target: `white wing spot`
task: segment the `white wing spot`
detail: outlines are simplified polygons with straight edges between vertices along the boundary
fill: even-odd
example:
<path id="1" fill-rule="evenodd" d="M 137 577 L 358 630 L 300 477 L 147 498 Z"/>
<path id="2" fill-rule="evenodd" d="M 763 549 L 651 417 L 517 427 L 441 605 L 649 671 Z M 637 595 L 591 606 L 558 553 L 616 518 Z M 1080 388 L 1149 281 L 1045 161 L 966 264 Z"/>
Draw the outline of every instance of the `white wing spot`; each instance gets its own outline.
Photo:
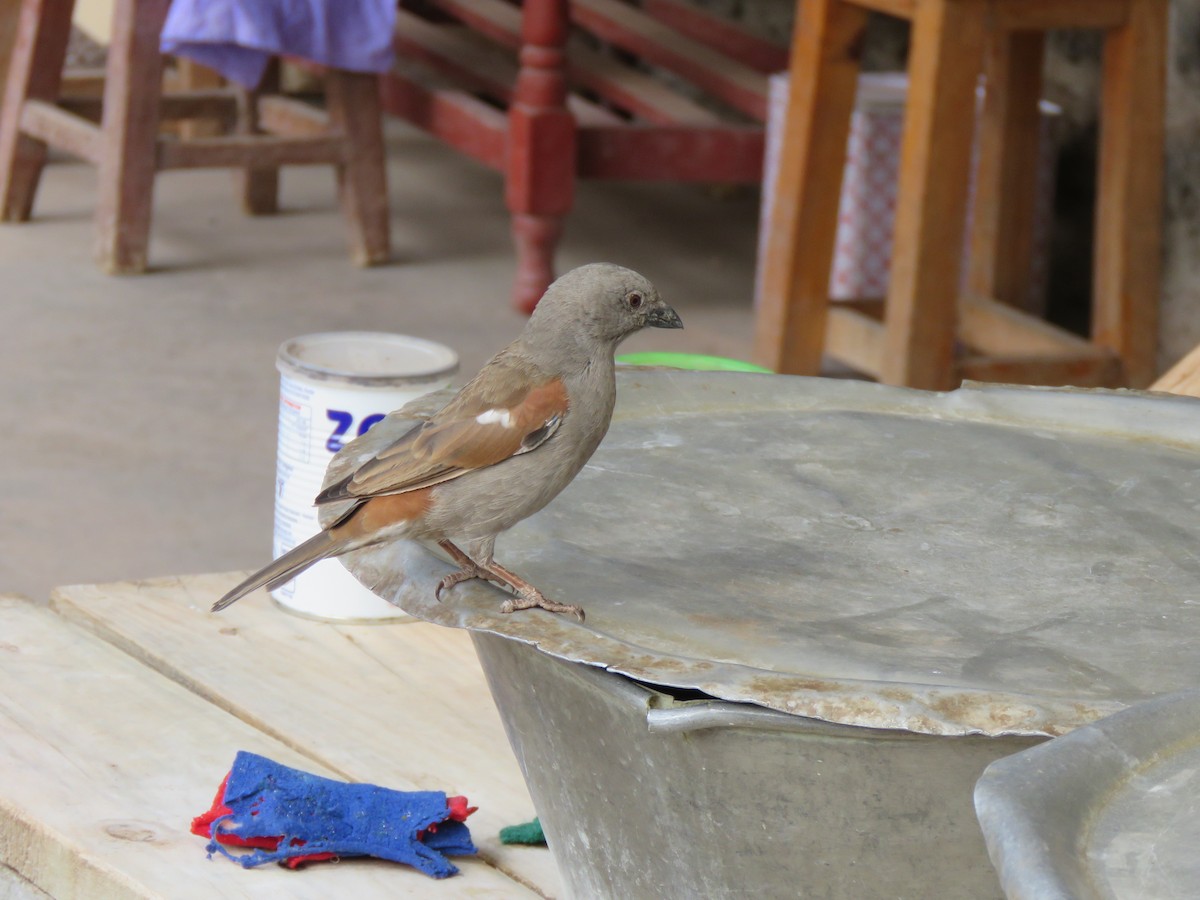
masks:
<path id="1" fill-rule="evenodd" d="M 514 427 L 513 417 L 508 409 L 489 409 L 476 416 L 476 422 L 483 425 L 498 423 L 505 428 L 510 428 Z"/>

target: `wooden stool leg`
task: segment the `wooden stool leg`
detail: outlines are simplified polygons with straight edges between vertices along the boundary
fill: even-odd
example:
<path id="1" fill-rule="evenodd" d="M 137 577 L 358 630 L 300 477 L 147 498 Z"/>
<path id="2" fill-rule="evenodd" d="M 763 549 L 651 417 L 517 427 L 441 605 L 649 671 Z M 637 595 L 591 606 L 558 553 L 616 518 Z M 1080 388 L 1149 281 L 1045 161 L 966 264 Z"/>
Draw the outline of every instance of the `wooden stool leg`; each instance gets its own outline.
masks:
<path id="1" fill-rule="evenodd" d="M 799 5 L 792 46 L 789 97 L 766 246 L 760 305 L 756 317 L 755 357 L 759 363 L 782 373 L 816 374 L 819 370 L 826 329 L 830 274 L 849 129 L 859 73 L 859 57 L 867 21 L 867 10 L 836 0 L 807 0 Z"/>
<path id="2" fill-rule="evenodd" d="M 250 215 L 270 215 L 279 212 L 279 167 L 251 167 L 235 170 L 234 175 L 243 210 Z M 254 91 L 240 91 L 237 127 L 238 133 L 249 135 L 260 134 L 258 102 L 261 95 L 278 92 L 280 83 L 280 61 L 276 58 L 271 60 L 260 84 Z M 342 180 L 339 172 L 339 192 Z"/>
<path id="3" fill-rule="evenodd" d="M 955 386 L 954 357 L 958 296 L 975 108 L 975 87 L 981 70 L 987 9 L 984 0 L 928 0 L 919 4 L 913 23 L 908 73 L 909 79 L 888 297 L 885 314 L 885 353 L 880 372 L 882 382 L 926 389 L 943 389 Z"/>
<path id="4" fill-rule="evenodd" d="M 1168 3 L 1164 0 L 1133 0 L 1128 23 L 1108 34 L 1104 50 L 1094 271 L 1093 342 L 1113 349 L 1121 359 L 1128 383 L 1136 388 L 1149 384 L 1155 375 L 1161 258 L 1165 92 Z"/>
<path id="5" fill-rule="evenodd" d="M 390 254 L 390 226 L 385 151 L 382 133 L 382 116 L 377 75 L 330 70 L 325 78 L 330 119 L 334 127 L 344 132 L 348 140 L 348 158 L 337 170 L 341 204 L 350 232 L 351 255 L 356 264 L 367 266 L 386 262 Z"/>
<path id="6" fill-rule="evenodd" d="M 973 211 L 968 292 L 1029 310 L 1033 255 L 1041 122 L 1039 104 L 1042 87 L 1044 35 L 1039 31 L 997 32 L 988 43 L 986 67 L 987 90 L 978 138 L 979 155 Z"/>
<path id="7" fill-rule="evenodd" d="M 45 143 L 20 133 L 20 119 L 25 99 L 55 102 L 59 92 L 75 0 L 25 0 L 21 8 L 0 114 L 0 219 L 7 221 L 23 221 L 29 218 L 47 151 Z"/>
<path id="8" fill-rule="evenodd" d="M 162 72 L 159 38 L 170 0 L 117 0 L 113 16 L 112 39 L 109 47 L 104 98 L 102 159 L 99 165 L 95 257 L 102 268 L 111 274 L 135 274 L 146 270 L 155 173 Z"/>
<path id="9" fill-rule="evenodd" d="M 566 0 L 528 0 L 523 7 L 520 67 L 508 116 L 508 152 L 506 178 L 506 201 L 512 216 L 512 230 L 518 262 L 513 291 L 513 305 L 525 312 L 531 312 L 554 276 L 553 257 L 563 226 L 563 219 L 572 206 L 576 173 L 576 123 L 566 107 L 565 44 L 568 32 L 568 5 Z"/>

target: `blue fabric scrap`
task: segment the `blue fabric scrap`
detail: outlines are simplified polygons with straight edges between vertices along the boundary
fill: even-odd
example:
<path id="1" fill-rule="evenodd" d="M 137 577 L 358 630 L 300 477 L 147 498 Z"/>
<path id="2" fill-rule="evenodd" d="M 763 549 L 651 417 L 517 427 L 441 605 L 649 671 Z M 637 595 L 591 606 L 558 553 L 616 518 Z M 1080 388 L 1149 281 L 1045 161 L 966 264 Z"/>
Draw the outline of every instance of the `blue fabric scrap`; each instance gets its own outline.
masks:
<path id="1" fill-rule="evenodd" d="M 333 853 L 340 857 L 369 856 L 410 865 L 432 877 L 441 878 L 456 874 L 459 870 L 442 855 L 472 855 L 477 852 L 465 823 L 448 819 L 447 795 L 443 792 L 404 792 L 371 785 L 340 782 L 291 768 L 250 752 L 238 751 L 226 787 L 224 803 L 233 813 L 212 821 L 212 834 L 229 831 L 243 838 L 284 836 L 276 851 L 260 850 L 236 855 L 213 839 L 207 846 L 209 857 L 218 852 L 247 868 L 317 853 Z"/>

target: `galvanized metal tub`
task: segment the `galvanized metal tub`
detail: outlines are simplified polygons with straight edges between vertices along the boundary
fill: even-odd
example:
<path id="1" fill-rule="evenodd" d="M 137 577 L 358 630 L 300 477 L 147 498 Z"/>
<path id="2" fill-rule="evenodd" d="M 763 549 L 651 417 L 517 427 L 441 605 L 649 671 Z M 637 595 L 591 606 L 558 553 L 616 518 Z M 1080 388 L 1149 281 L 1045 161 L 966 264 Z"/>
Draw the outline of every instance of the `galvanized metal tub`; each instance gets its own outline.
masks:
<path id="1" fill-rule="evenodd" d="M 888 898 L 998 898 L 1002 896 L 979 836 L 969 796 L 979 773 L 997 757 L 1025 749 L 1042 738 L 967 736 L 935 739 L 903 731 L 841 726 L 745 704 L 710 700 L 676 701 L 671 695 L 597 668 L 563 661 L 507 638 L 475 631 L 474 643 L 566 886 L 575 898 L 639 898 L 830 897 L 881 900 Z"/>
<path id="2" fill-rule="evenodd" d="M 1200 690 L 1194 689 L 1143 702 L 1041 746 L 994 763 L 986 771 L 975 790 L 975 802 L 990 854 L 1009 900 L 1183 900 L 1200 896 Z"/>
<path id="3" fill-rule="evenodd" d="M 685 871 L 704 871 L 702 896 L 1000 897 L 970 805 L 973 783 L 989 762 L 1153 696 L 1200 681 L 1200 611 L 1193 596 L 1200 568 L 1193 544 L 1200 493 L 1200 401 L 1135 393 L 987 387 L 932 394 L 857 382 L 716 373 L 629 372 L 621 374 L 617 419 L 593 461 L 559 499 L 501 539 L 498 557 L 553 597 L 585 607 L 587 623 L 539 612 L 502 616 L 498 591 L 486 585 L 460 585 L 435 602 L 432 585 L 449 567 L 419 547 L 399 545 L 346 558 L 359 580 L 417 617 L 472 630 L 564 877 L 573 896 L 698 896 Z M 647 709 L 670 705 L 671 695 L 737 703 L 737 726 L 669 734 L 649 731 Z M 371 430 L 354 459 L 406 426 L 398 419 Z M 650 889 L 643 873 L 656 868 L 667 874 Z M 572 662 L 603 671 L 587 681 Z"/>

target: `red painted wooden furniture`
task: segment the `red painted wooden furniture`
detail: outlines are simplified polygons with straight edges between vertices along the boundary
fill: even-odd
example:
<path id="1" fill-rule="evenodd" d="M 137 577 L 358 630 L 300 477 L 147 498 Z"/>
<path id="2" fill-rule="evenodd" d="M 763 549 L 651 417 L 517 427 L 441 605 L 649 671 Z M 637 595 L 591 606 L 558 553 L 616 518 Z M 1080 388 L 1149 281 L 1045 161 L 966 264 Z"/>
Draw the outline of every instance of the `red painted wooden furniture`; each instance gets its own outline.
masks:
<path id="1" fill-rule="evenodd" d="M 1161 236 L 1167 0 L 802 0 L 793 42 L 792 82 L 757 318 L 757 361 L 781 372 L 815 374 L 823 352 L 885 382 L 931 389 L 953 388 L 963 379 L 1088 386 L 1147 385 L 1155 373 Z M 1082 338 L 1014 309 L 1029 272 L 1044 31 L 1065 28 L 1098 29 L 1105 33 L 1091 338 Z M 888 297 L 831 304 L 828 291 L 842 171 L 867 16 L 872 9 L 912 21 L 909 83 Z M 959 296 L 960 272 L 978 74 L 987 69 L 987 91 L 980 131 L 973 235 L 966 296 Z"/>
<path id="2" fill-rule="evenodd" d="M 146 269 L 154 177 L 161 170 L 203 167 L 231 167 L 241 172 L 243 205 L 250 214 L 276 211 L 278 166 L 296 164 L 329 164 L 337 168 L 340 199 L 348 223 L 351 254 L 357 264 L 384 262 L 389 252 L 389 222 L 377 76 L 330 70 L 326 74 L 327 114 L 288 98 L 221 88 L 162 94 L 163 64 L 158 41 L 170 0 L 116 0 L 102 97 L 61 96 L 63 66 L 75 0 L 23 0 L 0 119 L 0 218 L 13 223 L 29 219 L 48 144 L 99 166 L 99 193 L 96 216 L 96 255 L 101 266 L 111 273 L 138 273 Z M 189 140 L 161 133 L 160 120 L 216 120 L 233 132 Z"/>
<path id="3" fill-rule="evenodd" d="M 760 181 L 767 96 L 766 74 L 786 68 L 787 52 L 678 0 L 643 0 L 638 7 L 619 0 L 527 0 L 520 6 L 501 0 L 428 0 L 402 4 L 395 35 L 400 61 L 383 83 L 383 108 L 431 132 L 481 162 L 504 172 L 518 263 L 513 302 L 530 311 L 553 276 L 553 256 L 578 178 L 643 179 L 734 183 Z M 697 93 L 682 92 L 632 62 L 634 58 L 688 81 Z"/>

